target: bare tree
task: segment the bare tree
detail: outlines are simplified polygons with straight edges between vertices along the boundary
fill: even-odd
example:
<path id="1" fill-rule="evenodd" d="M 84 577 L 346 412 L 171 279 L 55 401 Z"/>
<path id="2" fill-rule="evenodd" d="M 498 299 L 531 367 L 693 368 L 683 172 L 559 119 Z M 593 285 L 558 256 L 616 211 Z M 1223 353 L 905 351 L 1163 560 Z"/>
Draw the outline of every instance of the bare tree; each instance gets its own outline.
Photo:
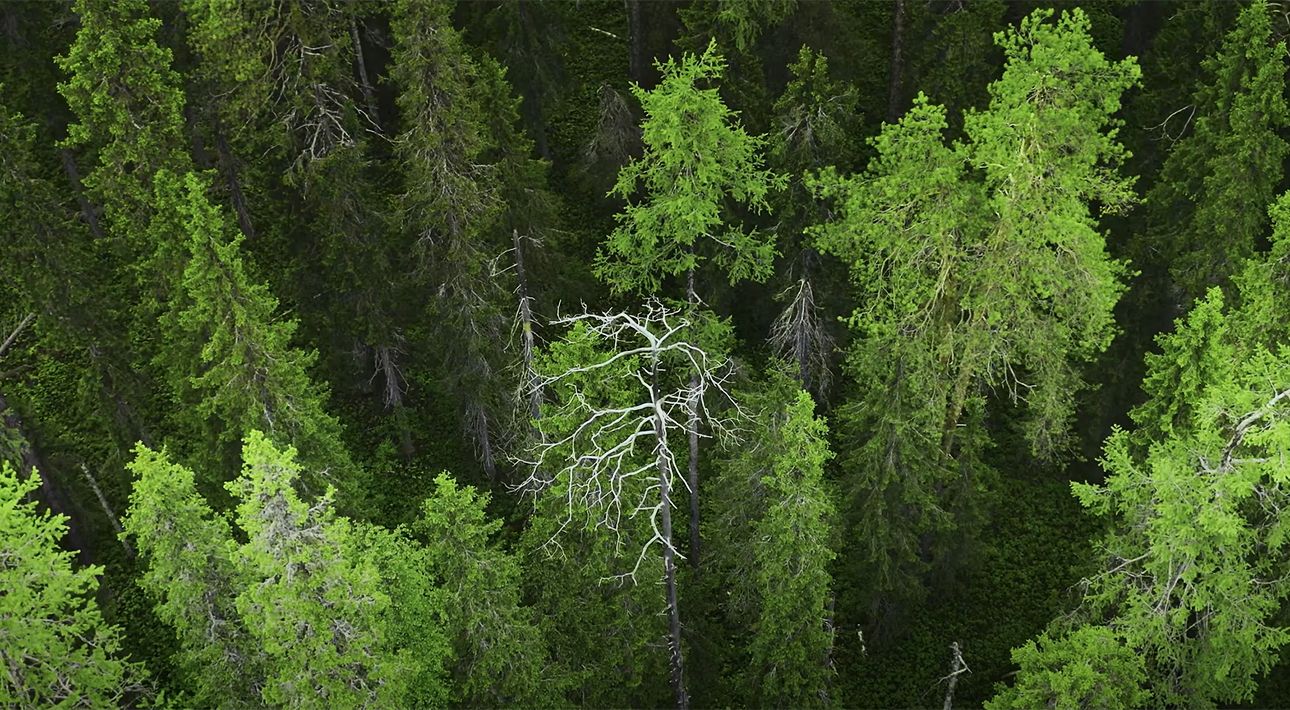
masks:
<path id="1" fill-rule="evenodd" d="M 656 550 L 662 553 L 669 623 L 669 642 L 672 682 L 679 708 L 687 708 L 689 700 L 685 685 L 676 584 L 676 550 L 672 529 L 673 492 L 678 484 L 690 487 L 669 437 L 690 434 L 694 418 L 702 419 L 714 433 L 732 434 L 738 408 L 729 417 L 709 409 L 710 401 L 732 401 L 725 386 L 732 370 L 726 358 L 713 356 L 687 339 L 694 331 L 691 319 L 652 300 L 643 313 L 584 314 L 554 320 L 555 325 L 578 326 L 593 343 L 608 347 L 605 357 L 582 363 L 568 363 L 562 371 L 538 376 L 537 386 L 565 391 L 559 414 L 568 425 L 535 445 L 527 465 L 531 473 L 520 488 L 535 493 L 560 483 L 559 492 L 567 498 L 565 526 L 574 522 L 574 511 L 586 511 L 589 526 L 611 531 L 620 545 L 624 540 L 624 525 L 632 519 L 645 518 L 649 524 L 632 568 L 618 577 L 634 581 L 643 561 Z M 610 380 L 629 389 L 634 396 L 617 399 L 618 404 L 608 404 L 587 391 Z"/>
<path id="2" fill-rule="evenodd" d="M 811 281 L 808 275 L 803 275 L 794 286 L 784 291 L 780 296 L 790 302 L 776 319 L 772 327 L 770 342 L 778 354 L 788 359 L 797 366 L 797 378 L 801 383 L 803 389 L 821 394 L 826 391 L 831 380 L 829 360 L 834 348 L 834 340 L 822 318 Z"/>

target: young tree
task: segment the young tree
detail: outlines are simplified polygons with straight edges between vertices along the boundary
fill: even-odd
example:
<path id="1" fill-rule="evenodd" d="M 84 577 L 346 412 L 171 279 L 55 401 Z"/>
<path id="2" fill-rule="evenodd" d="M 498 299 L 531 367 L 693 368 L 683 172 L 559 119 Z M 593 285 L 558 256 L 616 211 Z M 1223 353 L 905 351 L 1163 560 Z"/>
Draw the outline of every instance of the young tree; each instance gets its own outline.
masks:
<path id="1" fill-rule="evenodd" d="M 182 295 L 162 321 L 173 342 L 164 354 L 174 390 L 185 404 L 192 428 L 206 433 L 204 462 L 215 472 L 227 462 L 229 449 L 251 430 L 265 430 L 277 440 L 299 446 L 319 491 L 319 482 L 336 484 L 344 492 L 343 505 L 358 508 L 364 495 L 356 468 L 340 440 L 338 422 L 323 409 L 323 394 L 306 372 L 316 354 L 302 352 L 289 345 L 296 323 L 273 319 L 278 301 L 262 286 L 249 279 L 238 249 L 243 237 L 232 232 L 224 215 L 206 197 L 207 182 L 192 172 L 183 178 L 162 170 L 155 178 L 158 231 L 188 235 L 189 258 L 181 280 Z"/>
<path id="2" fill-rule="evenodd" d="M 33 471 L 25 481 L 19 478 L 7 461 L 0 464 L 0 583 L 0 666 L 0 705 L 7 707 L 45 707 L 71 710 L 75 708 L 136 707 L 150 696 L 142 666 L 119 659 L 120 641 L 118 629 L 104 623 L 93 599 L 103 567 L 71 568 L 74 552 L 59 550 L 59 542 L 66 530 L 63 517 L 37 513 L 35 503 L 25 500 L 40 485 L 39 472 Z"/>
<path id="3" fill-rule="evenodd" d="M 797 364 L 797 376 L 803 388 L 823 395 L 831 382 L 834 339 L 825 318 L 818 286 L 822 278 L 828 283 L 827 267 L 805 236 L 807 229 L 825 220 L 824 204 L 805 183 L 807 175 L 828 165 L 846 171 L 858 155 L 854 137 L 860 120 L 854 87 L 830 79 L 827 58 L 803 45 L 790 69 L 793 77 L 775 104 L 776 125 L 768 140 L 768 162 L 775 171 L 787 177 L 787 187 L 770 198 L 787 255 L 792 260 L 786 270 L 791 282 L 779 296 L 789 301 L 772 326 L 771 343 L 779 355 Z"/>
<path id="4" fill-rule="evenodd" d="M 590 529 L 633 530 L 635 521 L 646 519 L 649 523 L 643 540 L 630 534 L 615 538 L 615 544 L 632 543 L 635 560 L 631 569 L 618 572 L 620 577 L 633 580 L 656 548 L 662 555 L 672 684 L 677 707 L 688 708 L 677 590 L 676 550 L 672 530 L 673 492 L 682 476 L 668 437 L 680 431 L 691 432 L 695 412 L 720 430 L 726 424 L 710 410 L 703 394 L 723 395 L 728 363 L 711 355 L 694 342 L 718 337 L 695 332 L 697 324 L 654 301 L 642 316 L 623 313 L 601 315 L 585 314 L 555 321 L 572 327 L 561 350 L 577 357 L 543 376 L 543 386 L 559 399 L 538 422 L 545 438 L 537 447 L 525 489 L 559 491 L 568 512 L 563 524 Z M 604 376 L 623 389 L 607 392 L 594 381 Z M 671 370 L 690 375 L 684 384 L 666 376 Z M 721 329 L 720 324 L 707 324 L 709 329 Z M 574 521 L 574 511 L 585 518 Z M 607 403 L 599 393 L 611 395 Z"/>
<path id="5" fill-rule="evenodd" d="M 877 591 L 905 586 L 921 568 L 940 557 L 945 545 L 969 541 L 984 469 L 978 454 L 988 440 L 981 424 L 988 387 L 1001 390 L 1028 410 L 1025 432 L 1035 455 L 1047 457 L 1061 453 L 1073 405 L 1070 393 L 1081 386 L 1076 364 L 1105 348 L 1112 334 L 1112 309 L 1119 295 L 1122 265 L 1109 259 L 1090 211 L 1091 202 L 1110 209 L 1128 204 L 1130 183 L 1108 170 L 1123 158 L 1113 126 L 1120 95 L 1138 76 L 1132 60 L 1111 64 L 1090 44 L 1087 18 L 1076 9 L 1049 24 L 1050 12 L 1039 11 L 997 38 L 1008 59 L 1002 78 L 990 86 L 990 109 L 964 117 L 968 144 L 943 145 L 944 111 L 920 96 L 899 124 L 886 126 L 873 144 L 878 153 L 865 176 L 840 180 L 827 172 L 817 186 L 840 199 L 838 220 L 818 230 L 818 246 L 849 263 L 864 305 L 849 320 L 857 336 L 847 363 L 861 394 L 847 405 L 841 419 L 854 446 L 847 466 L 852 472 L 856 541 L 866 547 Z"/>
<path id="6" fill-rule="evenodd" d="M 1271 204 L 1282 177 L 1282 165 L 1290 146 L 1277 132 L 1290 124 L 1290 113 L 1285 100 L 1286 49 L 1284 41 L 1276 41 L 1270 9 L 1264 0 L 1257 0 L 1242 11 L 1216 54 L 1203 61 L 1205 77 L 1192 96 L 1193 129 L 1175 145 L 1146 199 L 1149 220 L 1144 242 L 1136 249 L 1148 263 L 1163 260 L 1168 267 L 1174 290 L 1172 313 L 1183 312 L 1210 287 L 1218 285 L 1230 294 L 1230 276 L 1239 272 L 1243 260 L 1251 256 L 1267 226 L 1266 207 Z"/>
<path id="7" fill-rule="evenodd" d="M 133 539 L 146 569 L 140 577 L 140 585 L 157 599 L 157 616 L 176 631 L 180 645 L 179 661 L 184 677 L 184 686 L 195 706 L 236 709 L 257 704 L 265 681 L 265 653 L 236 609 L 235 598 L 250 580 L 236 562 L 237 547 L 226 519 L 215 514 L 197 491 L 192 471 L 169 461 L 166 455 L 138 445 L 129 468 L 136 476 L 128 514 L 121 520 L 126 534 Z"/>
<path id="8" fill-rule="evenodd" d="M 832 633 L 826 626 L 827 605 L 832 579 L 828 568 L 835 555 L 831 547 L 834 504 L 822 468 L 832 455 L 828 448 L 826 423 L 814 415 L 814 400 L 783 373 L 772 371 L 763 389 L 738 396 L 753 428 L 739 439 L 724 443 L 717 475 L 708 482 L 708 524 L 712 566 L 718 573 L 727 625 L 746 645 L 746 671 L 738 675 L 745 705 L 757 707 L 815 707 L 827 704 Z"/>
<path id="9" fill-rule="evenodd" d="M 489 540 L 503 526 L 500 520 L 488 521 L 484 512 L 489 498 L 470 487 L 458 487 L 451 477 L 444 473 L 435 479 L 435 492 L 423 502 L 421 517 L 411 528 L 426 540 L 426 567 L 443 589 L 444 617 L 454 652 L 453 678 L 453 703 L 471 707 L 546 707 L 558 704 L 545 676 L 548 653 L 528 608 L 520 606 L 520 568 L 516 560 Z"/>

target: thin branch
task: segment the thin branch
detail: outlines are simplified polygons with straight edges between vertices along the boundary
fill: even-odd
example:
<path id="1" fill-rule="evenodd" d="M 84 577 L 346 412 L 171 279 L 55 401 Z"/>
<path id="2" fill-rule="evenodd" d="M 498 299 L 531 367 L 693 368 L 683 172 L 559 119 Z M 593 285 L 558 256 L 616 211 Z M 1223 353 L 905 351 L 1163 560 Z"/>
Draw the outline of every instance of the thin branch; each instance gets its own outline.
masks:
<path id="1" fill-rule="evenodd" d="M 16 328 L 0 346 L 0 357 L 4 356 L 11 345 L 25 329 L 37 316 L 33 313 L 29 313 Z"/>

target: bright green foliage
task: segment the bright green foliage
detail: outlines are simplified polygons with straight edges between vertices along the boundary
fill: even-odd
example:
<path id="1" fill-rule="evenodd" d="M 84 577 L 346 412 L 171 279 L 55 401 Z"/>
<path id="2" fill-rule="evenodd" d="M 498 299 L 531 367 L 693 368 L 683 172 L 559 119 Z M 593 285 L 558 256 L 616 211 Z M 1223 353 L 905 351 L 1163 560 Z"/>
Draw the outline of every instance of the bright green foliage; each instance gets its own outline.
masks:
<path id="1" fill-rule="evenodd" d="M 1169 371 L 1182 372 L 1169 396 L 1187 406 L 1148 406 L 1135 413 L 1144 434 L 1145 454 L 1135 454 L 1128 432 L 1118 431 L 1107 440 L 1104 465 L 1109 475 L 1104 486 L 1073 485 L 1082 503 L 1101 515 L 1115 515 L 1118 525 L 1104 542 L 1107 568 L 1091 580 L 1084 602 L 1093 620 L 1109 618 L 1108 625 L 1146 659 L 1148 676 L 1158 703 L 1204 707 L 1248 700 L 1255 687 L 1253 676 L 1269 669 L 1290 633 L 1272 622 L 1284 599 L 1285 489 L 1290 480 L 1284 460 L 1290 450 L 1290 421 L 1285 403 L 1290 394 L 1290 355 L 1281 344 L 1272 349 L 1230 336 L 1240 330 L 1223 326 L 1243 314 L 1223 315 L 1223 294 L 1216 287 L 1175 333 L 1162 338 L 1166 355 L 1154 360 L 1151 379 L 1162 390 L 1170 383 Z M 1206 363 L 1228 363 L 1207 371 L 1199 368 Z M 1191 358 L 1181 369 L 1176 360 Z"/>
<path id="2" fill-rule="evenodd" d="M 1166 257 L 1182 309 L 1186 309 L 1212 285 L 1228 288 L 1230 276 L 1240 271 L 1242 261 L 1252 255 L 1267 226 L 1266 208 L 1273 200 L 1290 146 L 1277 132 L 1290 124 L 1290 113 L 1285 100 L 1286 49 L 1284 41 L 1274 41 L 1272 12 L 1264 0 L 1258 0 L 1242 11 L 1218 53 L 1203 62 L 1206 77 L 1192 98 L 1195 114 L 1193 131 L 1175 145 L 1147 199 L 1151 220 L 1150 245 Z"/>
<path id="3" fill-rule="evenodd" d="M 101 710 L 131 706 L 146 696 L 141 667 L 116 658 L 120 645 L 117 629 L 104 623 L 93 597 L 104 568 L 95 566 L 73 571 L 71 560 L 75 553 L 59 549 L 59 542 L 65 533 L 64 517 L 37 513 L 36 504 L 24 500 L 41 485 L 36 471 L 24 482 L 7 462 L 0 465 L 0 688 L 0 706 L 8 708 L 41 708 Z"/>
<path id="4" fill-rule="evenodd" d="M 381 588 L 390 596 L 390 605 L 384 609 L 381 622 L 384 626 L 385 654 L 402 653 L 401 659 L 406 668 L 406 693 L 401 703 L 408 708 L 436 709 L 449 707 L 452 687 L 448 671 L 453 659 L 452 644 L 446 633 L 446 595 L 441 585 L 437 584 L 428 562 L 429 549 L 400 531 L 394 532 L 373 524 L 354 524 L 347 541 L 350 547 L 343 551 L 347 559 L 366 559 L 379 570 Z"/>
<path id="5" fill-rule="evenodd" d="M 728 274 L 731 283 L 746 279 L 762 281 L 769 277 L 775 252 L 773 238 L 727 225 L 725 215 L 728 200 L 757 212 L 767 209 L 767 196 L 782 183 L 761 167 L 762 139 L 748 135 L 737 124 L 715 88 L 700 88 L 703 82 L 719 79 L 725 63 L 712 43 L 701 56 L 686 54 L 679 64 L 673 60 L 661 65 L 663 81 L 652 91 L 633 85 L 633 93 L 641 103 L 646 116 L 643 128 L 644 155 L 623 168 L 612 193 L 630 202 L 618 217 L 619 225 L 608 238 L 597 258 L 597 273 L 616 292 L 657 292 L 664 277 L 686 273 L 710 258 Z M 645 194 L 637 203 L 631 200 L 639 187 Z"/>
<path id="6" fill-rule="evenodd" d="M 57 61 L 70 78 L 58 87 L 81 122 L 69 127 L 68 145 L 94 144 L 98 146 L 99 166 L 84 180 L 92 195 L 107 208 L 111 236 L 129 241 L 131 248 L 143 250 L 148 257 L 163 244 L 147 244 L 145 231 L 150 220 L 153 174 L 164 168 L 183 172 L 190 163 L 185 151 L 182 114 L 184 102 L 179 75 L 171 69 L 171 51 L 157 45 L 155 37 L 161 21 L 149 16 L 146 0 L 79 0 L 75 7 L 81 23 L 74 45 Z"/>
<path id="7" fill-rule="evenodd" d="M 379 573 L 369 561 L 344 558 L 351 524 L 332 512 L 332 490 L 312 504 L 301 501 L 292 487 L 300 476 L 294 450 L 280 451 L 258 432 L 250 432 L 244 443 L 244 477 L 227 485 L 240 499 L 236 519 L 249 540 L 240 550 L 236 563 L 254 580 L 237 597 L 237 609 L 266 655 L 267 679 L 261 695 L 266 703 L 286 708 L 372 708 L 396 705 L 403 696 L 404 667 L 399 657 L 381 656 L 383 630 L 380 621 L 390 598 L 381 589 Z"/>
<path id="8" fill-rule="evenodd" d="M 1015 686 L 1002 689 L 994 699 L 986 703 L 987 710 L 1027 710 L 1033 708 L 1097 708 L 1107 710 L 1135 710 L 1146 705 L 1151 695 L 1141 687 L 1146 678 L 1142 657 L 1111 630 L 1101 626 L 1085 626 L 1064 637 L 1051 639 L 1046 633 L 1012 652 L 1012 659 L 1020 668 Z"/>
<path id="9" fill-rule="evenodd" d="M 826 606 L 832 581 L 828 568 L 835 555 L 831 548 L 834 501 L 823 479 L 823 467 L 832 455 L 828 448 L 826 423 L 815 415 L 812 397 L 782 373 L 773 373 L 764 390 L 740 397 L 754 424 L 742 443 L 731 442 L 705 497 L 713 511 L 707 526 L 714 566 L 719 570 L 727 626 L 746 634 L 747 668 L 737 686 L 746 693 L 745 704 L 751 707 L 816 707 L 822 704 L 832 671 L 827 661 L 833 643 L 832 634 L 825 626 Z"/>
<path id="10" fill-rule="evenodd" d="M 1036 12 L 1015 29 L 996 37 L 1008 57 L 1004 75 L 990 87 L 990 108 L 964 117 L 969 143 L 944 146 L 945 112 L 920 96 L 908 114 L 873 141 L 878 154 L 865 176 L 842 180 L 827 172 L 819 183 L 824 194 L 840 198 L 840 219 L 818 231 L 818 245 L 849 263 L 863 305 L 849 321 L 857 336 L 848 361 L 862 394 L 846 406 L 842 420 L 857 436 L 848 467 L 855 471 L 856 534 L 876 572 L 877 589 L 902 586 L 901 578 L 935 558 L 939 545 L 919 536 L 964 525 L 973 518 L 975 491 L 985 473 L 975 455 L 986 442 L 979 424 L 988 388 L 998 388 L 1027 405 L 1026 435 L 1035 454 L 1047 457 L 1061 452 L 1073 405 L 1070 393 L 1082 386 L 1075 365 L 1105 348 L 1112 335 L 1112 309 L 1120 295 L 1122 266 L 1109 259 L 1088 205 L 1096 200 L 1105 208 L 1121 207 L 1130 200 L 1129 184 L 1109 170 L 1123 158 L 1110 117 L 1119 107 L 1119 96 L 1138 76 L 1132 60 L 1111 64 L 1089 43 L 1087 18 L 1076 9 L 1049 24 L 1049 12 Z"/>
<path id="11" fill-rule="evenodd" d="M 191 173 L 183 180 L 165 171 L 158 174 L 156 204 L 163 216 L 176 218 L 175 228 L 188 236 L 189 259 L 182 278 L 183 307 L 171 312 L 165 320 L 169 334 L 179 342 L 167 365 L 172 374 L 174 391 L 194 409 L 196 424 L 207 427 L 212 450 L 224 449 L 255 428 L 265 430 L 278 440 L 299 446 L 312 475 L 344 487 L 346 505 L 355 505 L 359 495 L 354 478 L 355 469 L 340 441 L 338 424 L 322 407 L 323 394 L 313 385 L 306 371 L 314 356 L 289 347 L 295 323 L 273 319 L 277 303 L 264 287 L 249 280 L 238 249 L 243 237 L 229 229 L 223 214 L 206 200 L 206 181 Z M 186 349 L 201 346 L 197 353 Z"/>
<path id="12" fill-rule="evenodd" d="M 458 487 L 451 477 L 442 473 L 435 481 L 435 493 L 423 503 L 421 517 L 412 528 L 427 540 L 426 565 L 443 587 L 443 620 L 454 649 L 453 681 L 454 705 L 469 707 L 542 707 L 559 705 L 543 677 L 548 652 L 528 609 L 519 605 L 521 571 L 516 559 L 490 542 L 490 538 L 503 526 L 501 520 L 488 520 L 484 512 L 489 498 L 470 487 Z"/>
<path id="13" fill-rule="evenodd" d="M 239 615 L 233 601 L 249 580 L 235 562 L 236 546 L 226 519 L 213 513 L 196 488 L 192 471 L 169 461 L 165 455 L 139 445 L 129 468 L 136 476 L 129 513 L 122 521 L 125 532 L 132 538 L 147 568 L 139 580 L 141 587 L 155 596 L 157 616 L 176 631 L 181 645 L 180 663 L 186 676 L 184 686 L 195 706 L 236 709 L 257 703 L 264 680 L 264 658 L 259 646 Z"/>

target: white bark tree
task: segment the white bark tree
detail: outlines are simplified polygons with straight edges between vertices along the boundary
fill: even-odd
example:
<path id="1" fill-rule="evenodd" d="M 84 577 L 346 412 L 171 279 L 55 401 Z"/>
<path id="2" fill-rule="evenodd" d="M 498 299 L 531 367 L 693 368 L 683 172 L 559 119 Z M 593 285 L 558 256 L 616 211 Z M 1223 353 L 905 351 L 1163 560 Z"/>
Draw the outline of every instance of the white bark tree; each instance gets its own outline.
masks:
<path id="1" fill-rule="evenodd" d="M 678 554 L 672 531 L 673 490 L 689 484 L 673 448 L 685 447 L 693 416 L 702 419 L 713 433 L 732 433 L 738 410 L 730 417 L 711 409 L 713 402 L 732 401 L 725 387 L 732 371 L 728 358 L 713 355 L 695 344 L 700 329 L 722 325 L 700 323 L 653 300 L 643 313 L 584 314 L 556 319 L 553 324 L 572 327 L 541 365 L 537 384 L 554 397 L 538 424 L 544 438 L 532 448 L 527 464 L 530 474 L 520 487 L 535 494 L 546 490 L 564 497 L 566 514 L 561 528 L 576 525 L 610 532 L 617 545 L 635 545 L 636 563 L 617 577 L 633 581 L 650 554 L 662 553 L 668 617 L 671 679 L 678 707 L 687 709 L 689 700 L 685 685 L 675 562 Z M 628 534 L 639 521 L 647 521 L 642 537 Z M 550 543 L 558 545 L 559 532 Z"/>

